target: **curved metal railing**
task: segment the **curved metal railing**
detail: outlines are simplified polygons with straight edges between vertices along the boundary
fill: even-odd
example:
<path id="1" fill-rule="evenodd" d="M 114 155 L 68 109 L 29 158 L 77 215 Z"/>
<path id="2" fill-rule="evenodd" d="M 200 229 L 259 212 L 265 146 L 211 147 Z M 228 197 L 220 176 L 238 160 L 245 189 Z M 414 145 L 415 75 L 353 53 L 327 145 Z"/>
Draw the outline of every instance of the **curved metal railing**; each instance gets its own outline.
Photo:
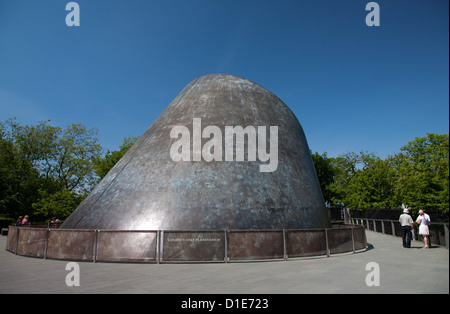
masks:
<path id="1" fill-rule="evenodd" d="M 268 260 L 284 260 L 303 257 L 320 256 L 365 250 L 368 246 L 364 226 L 347 224 L 321 229 L 247 230 L 199 230 L 195 231 L 179 230 L 97 230 L 38 228 L 26 228 L 10 226 L 8 231 L 7 250 L 18 255 L 35 257 L 47 259 L 53 259 L 110 262 L 221 262 Z"/>

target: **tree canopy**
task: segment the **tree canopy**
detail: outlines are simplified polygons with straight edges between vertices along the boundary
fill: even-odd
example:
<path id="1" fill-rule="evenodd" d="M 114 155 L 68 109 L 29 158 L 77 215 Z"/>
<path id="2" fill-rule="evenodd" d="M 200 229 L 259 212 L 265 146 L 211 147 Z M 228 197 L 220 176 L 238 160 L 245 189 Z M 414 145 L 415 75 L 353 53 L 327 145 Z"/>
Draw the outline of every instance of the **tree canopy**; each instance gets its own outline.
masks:
<path id="1" fill-rule="evenodd" d="M 97 181 L 94 169 L 93 160 L 101 155 L 102 149 L 96 136 L 98 131 L 94 128 L 88 129 L 80 124 L 72 124 L 65 129 L 49 125 L 49 121 L 40 122 L 35 125 L 21 125 L 12 118 L 0 123 L 0 215 L 15 218 L 20 215 L 33 214 L 35 220 L 49 220 L 53 215 L 57 215 L 64 219 L 72 212 Z"/>
<path id="2" fill-rule="evenodd" d="M 362 210 L 372 208 L 397 208 L 404 202 L 416 212 L 420 209 L 437 211 L 448 215 L 449 203 L 449 134 L 440 135 L 429 132 L 425 137 L 417 138 L 401 148 L 399 153 L 384 159 L 379 158 L 375 154 L 366 152 L 342 154 L 334 158 L 328 158 L 326 154 L 321 155 L 317 153 L 313 154 L 315 167 L 322 185 L 325 200 L 333 204 L 339 204 L 355 210 Z"/>
<path id="3" fill-rule="evenodd" d="M 118 151 L 112 151 L 108 150 L 104 157 L 96 157 L 94 168 L 99 180 L 103 179 L 106 175 L 111 169 L 125 154 L 134 144 L 140 137 L 134 136 L 129 136 L 125 138 L 120 146 Z"/>

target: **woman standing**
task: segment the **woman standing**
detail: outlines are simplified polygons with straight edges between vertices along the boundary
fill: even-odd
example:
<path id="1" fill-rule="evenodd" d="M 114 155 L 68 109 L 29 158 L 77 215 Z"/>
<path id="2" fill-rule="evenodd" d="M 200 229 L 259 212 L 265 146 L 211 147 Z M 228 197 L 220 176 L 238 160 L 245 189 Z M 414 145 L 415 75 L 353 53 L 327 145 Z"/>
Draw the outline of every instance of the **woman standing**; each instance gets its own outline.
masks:
<path id="1" fill-rule="evenodd" d="M 416 223 L 420 224 L 419 229 L 419 235 L 423 236 L 425 241 L 425 245 L 424 248 L 430 248 L 429 229 L 428 225 L 431 221 L 429 215 L 423 212 L 425 211 L 421 210 L 420 209 L 419 214 L 419 215 L 416 221 Z"/>

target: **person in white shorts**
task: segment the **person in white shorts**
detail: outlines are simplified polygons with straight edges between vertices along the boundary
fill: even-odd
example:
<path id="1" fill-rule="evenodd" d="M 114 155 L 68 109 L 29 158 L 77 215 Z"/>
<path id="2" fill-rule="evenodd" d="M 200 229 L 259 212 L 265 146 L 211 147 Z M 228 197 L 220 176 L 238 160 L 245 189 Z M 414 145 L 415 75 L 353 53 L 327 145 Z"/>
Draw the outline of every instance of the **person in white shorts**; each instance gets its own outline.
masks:
<path id="1" fill-rule="evenodd" d="M 420 224 L 419 229 L 419 235 L 423 236 L 425 241 L 425 245 L 424 248 L 430 248 L 429 229 L 429 225 L 431 221 L 429 215 L 423 212 L 425 211 L 421 210 L 420 209 L 419 214 L 419 215 L 416 221 L 416 223 Z"/>

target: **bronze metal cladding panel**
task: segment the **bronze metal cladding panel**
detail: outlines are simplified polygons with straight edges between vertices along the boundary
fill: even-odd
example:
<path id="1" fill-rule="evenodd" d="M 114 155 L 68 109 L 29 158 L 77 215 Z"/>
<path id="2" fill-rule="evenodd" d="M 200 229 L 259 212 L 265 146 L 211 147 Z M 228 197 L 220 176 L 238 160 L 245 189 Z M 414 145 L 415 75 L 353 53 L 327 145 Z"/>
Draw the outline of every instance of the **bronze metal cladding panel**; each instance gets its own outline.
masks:
<path id="1" fill-rule="evenodd" d="M 350 252 L 353 250 L 352 233 L 351 228 L 339 228 L 337 229 L 327 229 L 328 237 L 329 248 L 331 254 Z"/>
<path id="2" fill-rule="evenodd" d="M 229 256 L 230 260 L 248 260 L 271 259 L 279 259 L 284 258 L 283 230 L 256 230 L 254 231 L 250 230 L 246 231 L 238 230 L 229 230 Z"/>
<path id="3" fill-rule="evenodd" d="M 376 220 L 375 219 L 374 224 L 375 222 L 376 232 L 382 233 L 383 230 L 382 225 L 382 221 L 380 220 Z"/>
<path id="4" fill-rule="evenodd" d="M 326 240 L 325 229 L 319 229 L 315 230 L 309 229 L 302 230 L 287 230 L 287 241 L 286 245 L 287 249 L 287 257 L 297 257 L 318 256 L 327 254 Z"/>
<path id="5" fill-rule="evenodd" d="M 13 226 L 9 226 L 8 228 L 8 232 L 6 249 L 11 252 L 16 253 L 17 237 L 18 228 Z"/>
<path id="6" fill-rule="evenodd" d="M 25 229 L 20 229 L 19 234 L 19 241 L 17 251 L 18 255 L 38 257 L 44 258 L 46 241 L 47 229 L 43 229 L 23 228 Z"/>
<path id="7" fill-rule="evenodd" d="M 360 226 L 355 226 L 354 231 L 355 250 L 364 249 L 366 248 L 366 239 L 365 228 Z"/>
<path id="8" fill-rule="evenodd" d="M 439 244 L 444 243 L 445 245 L 445 242 L 442 242 L 442 239 L 444 239 L 444 226 L 442 225 L 433 224 L 429 226 L 429 228 L 430 240 L 431 244 L 441 245 Z"/>
<path id="9" fill-rule="evenodd" d="M 189 232 L 183 231 L 164 231 L 163 238 L 163 261 L 225 261 L 225 235 L 224 231 L 193 231 Z"/>
<path id="10" fill-rule="evenodd" d="M 386 234 L 392 235 L 393 232 L 392 227 L 391 221 L 385 221 L 383 222 L 385 233 Z"/>
<path id="11" fill-rule="evenodd" d="M 399 237 L 401 237 L 402 236 L 401 231 L 401 223 L 399 221 L 395 221 L 393 222 L 395 230 L 395 235 Z"/>
<path id="12" fill-rule="evenodd" d="M 278 229 L 326 228 L 330 226 L 329 214 L 324 201 L 304 132 L 294 113 L 275 95 L 261 86 L 248 80 L 231 75 L 215 74 L 200 77 L 186 86 L 134 145 L 112 169 L 60 228 L 71 229 L 167 230 Z M 233 142 L 233 161 L 225 161 L 225 129 L 227 127 L 266 127 L 266 154 L 276 145 L 270 139 L 270 126 L 278 126 L 278 154 L 276 171 L 270 172 L 261 172 L 260 166 L 270 161 L 261 161 L 258 152 L 256 162 L 248 159 L 248 135 L 244 138 L 245 150 L 244 161 L 236 161 L 236 138 Z M 197 141 L 203 149 L 213 135 L 201 133 L 209 126 L 216 126 L 220 131 L 222 139 L 217 134 L 217 139 L 223 149 L 220 160 L 206 161 L 202 155 L 199 161 L 194 161 L 194 119 L 201 120 Z M 170 138 L 171 131 L 175 126 L 186 127 L 189 132 L 189 161 L 173 161 L 170 152 L 173 144 L 182 137 Z"/>
<path id="13" fill-rule="evenodd" d="M 95 240 L 94 238 L 95 234 L 94 230 L 69 230 L 57 229 L 55 230 L 50 230 L 49 233 L 47 254 L 47 258 L 55 259 L 74 260 L 92 261 L 94 256 L 94 244 Z"/>
<path id="14" fill-rule="evenodd" d="M 157 231 L 138 231 L 100 230 L 98 233 L 98 240 L 97 261 L 140 262 L 157 261 Z"/>

